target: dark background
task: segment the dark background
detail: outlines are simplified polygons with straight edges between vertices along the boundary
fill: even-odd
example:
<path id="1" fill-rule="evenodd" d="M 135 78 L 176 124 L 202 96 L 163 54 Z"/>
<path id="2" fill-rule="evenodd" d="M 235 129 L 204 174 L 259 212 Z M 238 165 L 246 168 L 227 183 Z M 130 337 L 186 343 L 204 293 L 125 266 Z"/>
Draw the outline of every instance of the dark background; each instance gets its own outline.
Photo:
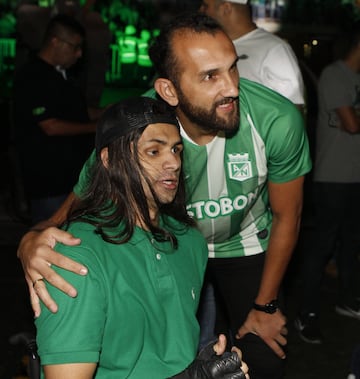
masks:
<path id="1" fill-rule="evenodd" d="M 18 332 L 33 332 L 33 319 L 26 286 L 20 263 L 16 257 L 16 249 L 20 239 L 29 226 L 26 200 L 21 191 L 21 183 L 13 153 L 11 139 L 11 122 L 10 111 L 12 95 L 12 81 L 15 68 L 15 57 L 1 51 L 1 39 L 16 38 L 16 12 L 19 2 L 0 0 L 0 178 L 0 243 L 1 268 L 0 280 L 1 302 L 0 341 L 0 379 L 9 379 L 26 377 L 26 365 L 23 345 L 11 345 L 9 338 Z M 298 303 L 298 290 L 301 283 L 299 275 L 304 248 L 303 241 L 312 227 L 311 180 L 311 172 L 307 177 L 305 189 L 305 206 L 299 241 L 287 274 L 284 285 L 288 309 L 289 342 L 288 347 L 287 379 L 345 379 L 349 371 L 352 350 L 360 341 L 360 321 L 337 315 L 334 311 L 337 290 L 336 271 L 333 266 L 328 267 L 322 289 L 322 310 L 320 322 L 326 339 L 322 345 L 312 345 L 301 342 L 292 326 Z M 340 56 L 344 43 L 342 36 L 351 22 L 359 18 L 359 9 L 354 1 L 328 0 L 288 0 L 287 6 L 280 19 L 258 20 L 272 27 L 276 26 L 276 32 L 290 43 L 298 58 L 306 86 L 307 102 L 307 113 L 306 124 L 311 146 L 313 146 L 316 114 L 317 110 L 316 91 L 316 80 L 324 66 Z M 113 34 L 118 30 L 125 28 L 124 13 L 119 14 L 118 6 L 124 6 L 137 14 L 135 27 L 139 30 L 148 27 L 154 29 L 180 11 L 185 10 L 196 9 L 198 2 L 189 0 L 159 1 L 98 0 L 94 6 L 109 26 Z M 148 69 L 147 75 L 139 79 L 139 75 L 114 77 L 108 74 L 101 100 L 101 105 L 106 105 L 123 97 L 141 93 L 150 86 L 151 74 Z M 138 73 L 138 68 L 135 64 L 129 72 Z M 109 65 L 108 72 L 113 69 Z"/>

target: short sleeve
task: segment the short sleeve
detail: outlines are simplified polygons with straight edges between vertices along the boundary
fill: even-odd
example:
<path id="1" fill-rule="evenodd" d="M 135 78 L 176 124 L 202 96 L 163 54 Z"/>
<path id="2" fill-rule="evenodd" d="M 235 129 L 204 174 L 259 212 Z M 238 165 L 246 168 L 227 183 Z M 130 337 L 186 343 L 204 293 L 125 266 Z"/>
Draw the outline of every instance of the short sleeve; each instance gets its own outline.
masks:
<path id="1" fill-rule="evenodd" d="M 73 191 L 77 197 L 81 198 L 84 194 L 90 182 L 91 181 L 93 168 L 95 167 L 96 157 L 96 150 L 94 149 L 82 168 L 79 176 L 78 181 L 73 188 Z"/>
<path id="2" fill-rule="evenodd" d="M 106 316 L 106 302 L 103 287 L 103 276 L 98 264 L 92 259 L 88 258 L 94 255 L 89 249 L 80 246 L 70 247 L 58 245 L 56 250 L 84 264 L 90 269 L 88 275 L 82 276 L 54 267 L 55 271 L 59 272 L 62 277 L 77 288 L 78 294 L 77 298 L 72 298 L 47 283 L 47 288 L 50 294 L 59 306 L 58 312 L 54 314 L 42 305 L 41 315 L 36 320 L 38 349 L 42 364 L 48 364 L 80 362 L 98 362 L 101 348 L 102 337 Z"/>
<path id="3" fill-rule="evenodd" d="M 271 132 L 268 134 L 268 138 L 266 142 L 266 153 L 268 160 L 269 180 L 277 183 L 281 183 L 293 180 L 308 173 L 311 169 L 312 165 L 310 155 L 308 139 L 302 116 L 300 112 L 295 107 L 291 105 L 288 112 L 282 113 L 275 119 L 270 127 Z"/>

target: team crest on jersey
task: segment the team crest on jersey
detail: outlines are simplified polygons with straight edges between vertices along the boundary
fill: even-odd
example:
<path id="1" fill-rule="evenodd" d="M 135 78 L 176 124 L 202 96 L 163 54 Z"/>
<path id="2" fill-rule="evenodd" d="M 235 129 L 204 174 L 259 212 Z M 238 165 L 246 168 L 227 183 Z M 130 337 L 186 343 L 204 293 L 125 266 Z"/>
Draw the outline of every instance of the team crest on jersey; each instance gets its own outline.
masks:
<path id="1" fill-rule="evenodd" d="M 229 176 L 230 178 L 239 181 L 243 181 L 247 179 L 252 177 L 252 168 L 251 163 L 249 160 L 249 154 L 247 153 L 242 154 L 228 154 L 228 163 L 227 161 Z"/>

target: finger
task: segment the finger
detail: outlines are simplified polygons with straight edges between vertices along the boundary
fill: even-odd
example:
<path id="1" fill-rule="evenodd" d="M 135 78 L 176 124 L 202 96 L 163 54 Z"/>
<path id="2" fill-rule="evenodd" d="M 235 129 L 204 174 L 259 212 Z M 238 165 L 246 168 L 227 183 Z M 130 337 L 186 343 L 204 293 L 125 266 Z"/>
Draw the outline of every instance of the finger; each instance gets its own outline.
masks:
<path id="1" fill-rule="evenodd" d="M 48 266 L 42 270 L 41 275 L 46 281 L 66 294 L 71 297 L 77 297 L 77 290 L 61 276 L 50 267 L 52 266 Z M 63 256 L 60 258 L 54 260 L 56 261 L 55 266 L 62 267 L 69 271 L 78 272 L 74 270 L 75 262 Z M 47 293 L 46 286 L 41 286 L 41 294 L 37 291 L 38 296 L 43 300 L 44 295 L 47 299 L 51 297 Z M 68 262 L 61 262 L 65 260 L 68 260 Z M 56 253 L 57 256 L 61 254 Z"/>
<path id="2" fill-rule="evenodd" d="M 287 336 L 288 334 L 288 329 L 285 327 L 284 326 L 281 330 L 281 334 L 284 336 Z"/>
<path id="3" fill-rule="evenodd" d="M 221 355 L 225 352 L 227 340 L 226 342 L 226 336 L 222 334 L 220 334 L 218 338 L 218 339 L 217 343 L 213 346 L 214 352 L 215 350 L 216 355 Z"/>
<path id="4" fill-rule="evenodd" d="M 51 262 L 48 262 L 48 267 L 50 263 L 56 266 L 64 269 L 71 272 L 82 275 L 87 275 L 88 271 L 87 267 L 78 262 L 75 261 L 63 255 L 52 250 L 51 249 L 52 253 L 51 258 Z M 51 278 L 46 277 L 43 273 L 43 276 L 50 282 Z M 47 273 L 51 274 L 55 272 L 51 269 L 52 270 Z"/>
<path id="5" fill-rule="evenodd" d="M 34 317 L 36 318 L 40 316 L 41 310 L 40 304 L 40 300 L 36 293 L 34 289 L 31 289 L 30 292 L 30 300 L 32 308 L 34 313 Z"/>
<path id="6" fill-rule="evenodd" d="M 286 358 L 286 354 L 285 353 L 279 344 L 273 339 L 268 340 L 270 341 L 265 341 L 268 345 L 274 352 L 279 358 L 284 359 Z"/>
<path id="7" fill-rule="evenodd" d="M 236 339 L 240 339 L 245 335 L 251 332 L 245 325 L 242 325 L 238 330 L 236 335 L 235 336 Z"/>
<path id="8" fill-rule="evenodd" d="M 26 276 L 25 278 L 28 286 L 30 297 L 31 306 L 34 313 L 34 317 L 36 318 L 40 315 L 41 311 L 39 299 L 33 287 L 33 284 L 30 278 Z"/>
<path id="9" fill-rule="evenodd" d="M 283 346 L 285 346 L 287 344 L 287 340 L 284 336 L 280 334 L 279 336 L 275 338 L 277 343 Z"/>
<path id="10" fill-rule="evenodd" d="M 58 307 L 54 300 L 51 297 L 48 292 L 46 288 L 45 282 L 42 280 L 38 280 L 34 286 L 33 291 L 30 293 L 34 292 L 37 298 L 41 300 L 44 304 L 51 312 L 56 313 L 58 309 Z M 40 306 L 38 303 L 38 309 L 39 313 L 38 316 L 35 315 L 37 318 L 40 314 Z M 38 301 L 35 297 L 33 298 L 32 296 L 32 304 L 34 304 L 33 301 Z"/>
<path id="11" fill-rule="evenodd" d="M 44 234 L 44 238 L 48 239 L 49 245 L 50 243 L 52 247 L 54 246 L 56 242 L 60 242 L 66 245 L 73 246 L 78 245 L 82 242 L 81 241 L 80 239 L 75 237 L 70 233 L 66 231 L 53 227 L 49 227 Z"/>
<path id="12" fill-rule="evenodd" d="M 241 370 L 244 372 L 245 376 L 248 372 L 248 365 L 242 359 L 242 353 L 240 349 L 234 346 L 231 349 L 231 351 L 236 352 L 239 357 L 241 364 Z"/>
<path id="13" fill-rule="evenodd" d="M 233 352 L 236 352 L 239 357 L 240 360 L 242 360 L 242 352 L 238 347 L 234 346 L 231 348 L 232 353 Z"/>

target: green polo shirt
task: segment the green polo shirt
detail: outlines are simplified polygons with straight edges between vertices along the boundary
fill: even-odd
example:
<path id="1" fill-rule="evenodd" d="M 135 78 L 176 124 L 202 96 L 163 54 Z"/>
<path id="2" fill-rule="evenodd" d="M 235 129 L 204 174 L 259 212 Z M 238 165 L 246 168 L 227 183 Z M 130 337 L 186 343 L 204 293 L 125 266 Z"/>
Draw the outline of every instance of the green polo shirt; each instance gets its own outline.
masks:
<path id="1" fill-rule="evenodd" d="M 81 245 L 70 247 L 60 244 L 55 247 L 57 251 L 86 265 L 89 269 L 88 275 L 80 276 L 61 269 L 55 268 L 61 275 L 78 289 L 78 297 L 71 298 L 48 284 L 49 293 L 59 305 L 58 313 L 52 314 L 43 304 L 40 317 L 36 319 L 38 349 L 42 365 L 61 364 L 80 362 L 95 362 L 99 364 L 94 378 L 140 378 L 166 378 L 180 372 L 192 362 L 196 355 L 198 344 L 199 330 L 196 315 L 207 257 L 206 241 L 194 227 L 179 232 L 179 224 L 170 218 L 174 231 L 180 245 L 177 250 L 172 249 L 169 243 L 161 243 L 154 241 L 149 233 L 137 228 L 131 240 L 125 244 L 112 244 L 104 242 L 99 235 L 95 235 L 93 225 L 77 222 L 72 224 L 68 231 L 82 239 Z"/>

